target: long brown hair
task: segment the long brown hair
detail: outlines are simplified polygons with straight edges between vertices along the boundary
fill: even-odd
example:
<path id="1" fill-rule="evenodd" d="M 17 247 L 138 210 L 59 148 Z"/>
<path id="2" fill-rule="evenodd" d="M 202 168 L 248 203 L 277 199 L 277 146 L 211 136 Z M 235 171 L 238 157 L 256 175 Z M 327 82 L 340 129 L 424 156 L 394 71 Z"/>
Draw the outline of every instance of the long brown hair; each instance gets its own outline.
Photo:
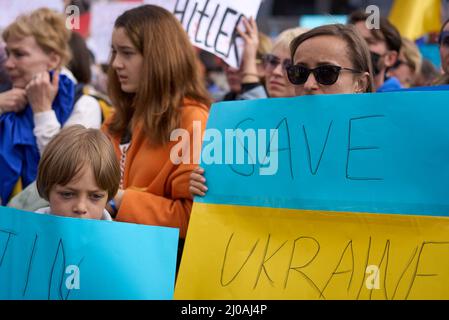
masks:
<path id="1" fill-rule="evenodd" d="M 363 38 L 358 33 L 352 25 L 332 24 L 334 25 L 325 25 L 313 29 L 296 37 L 290 44 L 291 56 L 292 62 L 296 51 L 300 44 L 309 39 L 319 36 L 334 36 L 343 40 L 347 45 L 348 55 L 354 69 L 369 73 L 368 87 L 366 88 L 365 92 L 373 92 L 374 84 L 372 67 L 371 58 L 368 46 Z"/>
<path id="2" fill-rule="evenodd" d="M 144 131 L 152 143 L 158 145 L 169 142 L 170 132 L 180 126 L 181 108 L 186 97 L 206 105 L 210 105 L 210 100 L 198 66 L 199 61 L 186 33 L 177 19 L 168 11 L 163 8 L 152 5 L 144 5 L 124 12 L 115 22 L 114 29 L 123 28 L 130 40 L 143 57 L 143 62 L 140 85 L 136 93 L 126 93 L 122 91 L 118 78 L 112 66 L 114 54 L 111 58 L 108 73 L 108 93 L 116 110 L 109 128 L 110 134 L 121 135 L 131 125 L 133 126 L 142 121 Z"/>

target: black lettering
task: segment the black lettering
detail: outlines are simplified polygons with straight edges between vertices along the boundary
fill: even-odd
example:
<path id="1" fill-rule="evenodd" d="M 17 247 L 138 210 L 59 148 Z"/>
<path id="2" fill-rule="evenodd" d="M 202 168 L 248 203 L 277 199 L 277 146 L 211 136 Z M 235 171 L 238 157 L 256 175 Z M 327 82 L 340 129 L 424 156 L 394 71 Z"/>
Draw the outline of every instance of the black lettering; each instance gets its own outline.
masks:
<path id="1" fill-rule="evenodd" d="M 346 179 L 350 180 L 373 181 L 380 181 L 384 180 L 383 178 L 373 177 L 355 177 L 350 175 L 349 172 L 350 153 L 352 152 L 359 151 L 374 150 L 378 150 L 381 148 L 374 146 L 367 146 L 361 147 L 363 146 L 352 147 L 351 140 L 352 126 L 352 122 L 355 121 L 363 120 L 373 118 L 380 118 L 385 117 L 382 115 L 375 115 L 371 116 L 366 116 L 354 118 L 351 118 L 349 121 L 348 145 L 347 157 L 346 168 Z"/>
<path id="2" fill-rule="evenodd" d="M 365 280 L 366 270 L 368 266 L 370 254 L 371 246 L 371 237 L 369 237 L 368 247 L 366 260 L 365 263 L 364 268 L 362 271 L 363 276 L 361 284 L 356 298 L 358 300 L 360 296 L 361 291 L 365 283 Z"/>
<path id="3" fill-rule="evenodd" d="M 191 23 L 193 19 L 193 18 L 195 15 L 198 4 L 196 1 L 193 9 L 192 12 L 192 13 L 188 22 L 186 29 L 186 33 L 189 34 Z"/>
<path id="4" fill-rule="evenodd" d="M 289 158 L 288 156 L 289 163 L 290 173 L 292 180 L 294 180 L 292 155 L 291 144 L 290 132 L 287 118 L 283 118 L 278 124 L 276 127 L 276 131 L 277 129 L 278 131 L 282 124 L 286 124 L 285 125 L 286 130 L 288 147 L 284 148 L 279 148 L 276 150 L 271 150 L 271 140 L 270 138 L 270 143 L 267 148 L 267 154 L 268 152 L 269 151 L 274 152 L 278 151 L 276 152 L 288 151 Z M 279 141 L 283 141 L 285 139 L 279 139 Z"/>
<path id="5" fill-rule="evenodd" d="M 224 36 L 228 38 L 229 34 L 223 31 L 223 27 L 228 14 L 236 15 L 237 13 L 238 12 L 230 8 L 226 8 L 225 12 L 221 21 L 220 27 L 215 39 L 214 49 L 215 51 L 216 52 L 226 57 L 227 59 L 229 56 L 229 54 L 231 45 L 231 41 L 230 40 L 229 48 L 227 52 L 227 53 L 219 51 L 218 46 L 218 44 L 220 36 Z"/>
<path id="6" fill-rule="evenodd" d="M 38 235 L 36 233 L 30 256 L 26 278 L 25 284 L 23 292 L 23 296 L 25 296 L 27 290 L 29 279 L 31 272 L 32 268 L 32 264 L 36 249 L 36 247 L 38 239 Z"/>
<path id="7" fill-rule="evenodd" d="M 386 257 L 385 270 L 383 277 L 383 290 L 386 301 L 388 298 L 386 285 L 387 279 L 387 275 L 389 259 L 390 245 L 390 240 L 387 240 L 381 260 L 379 264 L 377 264 L 379 272 L 380 274 L 381 267 L 384 261 L 385 256 Z M 374 290 L 370 290 L 369 298 L 371 301 Z M 376 277 L 379 276 L 377 273 Z"/>
<path id="8" fill-rule="evenodd" d="M 234 233 L 232 233 L 227 244 L 224 257 L 221 271 L 221 275 L 220 282 L 223 287 L 227 286 L 233 282 L 242 270 L 254 252 L 258 244 L 259 240 L 260 239 L 257 240 L 240 268 L 234 275 L 226 284 L 223 280 L 224 276 L 224 271 L 227 258 L 228 252 Z"/>
<path id="9" fill-rule="evenodd" d="M 16 232 L 12 231 L 4 230 L 0 230 L 1 233 L 4 233 L 8 235 L 8 237 L 2 254 L 0 260 L 0 267 L 2 266 L 4 259 L 6 255 L 7 250 L 9 246 L 11 238 L 11 236 L 16 236 L 17 234 Z"/>
<path id="10" fill-rule="evenodd" d="M 180 0 L 177 0 L 175 6 L 175 8 L 173 14 L 176 16 L 181 16 L 177 18 L 180 20 L 181 24 L 183 24 L 184 19 L 187 9 L 190 0 L 186 0 L 184 8 L 179 9 L 178 6 L 180 2 Z"/>
<path id="11" fill-rule="evenodd" d="M 213 45 L 208 43 L 208 41 L 210 33 L 211 28 L 214 22 L 217 15 L 217 13 L 220 7 L 220 5 L 217 5 L 214 13 L 210 21 L 209 26 L 206 33 L 205 46 L 212 49 Z"/>
<path id="12" fill-rule="evenodd" d="M 241 145 L 244 149 L 244 153 L 248 156 L 249 162 L 248 160 L 248 165 L 250 169 L 247 171 L 240 171 L 236 169 L 234 164 L 229 164 L 229 166 L 233 172 L 241 176 L 245 176 L 248 177 L 253 175 L 255 170 L 255 160 L 249 151 L 247 147 L 245 147 L 244 141 L 242 141 L 236 137 L 236 150 L 237 148 L 237 144 Z M 235 129 L 239 129 L 241 125 L 248 121 L 254 121 L 254 119 L 250 118 L 246 118 L 238 123 L 235 127 Z M 242 168 L 242 165 L 237 166 Z"/>
<path id="13" fill-rule="evenodd" d="M 329 138 L 333 121 L 331 121 L 329 125 L 328 130 L 324 144 L 318 161 L 314 169 L 313 170 L 312 165 L 311 152 L 309 142 L 306 129 L 304 125 L 303 127 L 303 131 L 307 149 L 308 161 L 309 165 L 309 169 L 312 175 L 316 175 L 318 170 L 325 150 L 328 142 L 328 138 Z"/>
<path id="14" fill-rule="evenodd" d="M 320 246 L 319 242 L 315 239 L 311 237 L 300 237 L 296 239 L 295 238 L 293 245 L 292 251 L 286 276 L 284 284 L 284 290 L 287 286 L 288 280 L 290 272 L 290 270 L 293 270 L 301 274 L 311 286 L 314 290 L 316 290 L 319 295 L 321 296 L 321 291 L 317 286 L 312 280 L 312 279 L 303 272 L 299 270 L 305 268 L 310 265 L 317 256 L 320 250 Z M 307 262 L 301 266 L 292 267 L 292 263 L 296 247 L 297 242 L 302 241 L 304 240 L 310 240 L 315 243 L 317 247 L 315 253 L 311 259 Z M 323 298 L 325 298 L 324 295 Z"/>
<path id="15" fill-rule="evenodd" d="M 236 41 L 239 36 L 240 36 L 237 30 L 238 26 L 244 15 L 241 14 L 237 20 L 234 27 L 232 36 L 229 48 L 227 55 L 228 58 L 232 48 L 234 49 L 234 53 L 237 64 L 238 65 L 240 66 L 240 55 L 238 51 L 238 47 Z"/>
<path id="16" fill-rule="evenodd" d="M 422 255 L 425 246 L 430 245 L 449 245 L 449 242 L 423 242 L 420 249 L 417 260 L 415 270 L 414 269 L 413 277 L 406 295 L 405 300 L 407 300 L 413 287 L 415 281 L 417 277 L 434 277 L 438 275 L 439 274 L 419 273 L 418 274 L 419 265 Z"/>
<path id="17" fill-rule="evenodd" d="M 208 18 L 210 16 L 206 14 L 206 12 L 207 8 L 210 1 L 211 0 L 206 0 L 206 2 L 202 10 L 199 10 L 198 13 L 200 16 L 198 22 L 198 27 L 195 34 L 195 42 L 198 43 L 202 43 L 202 41 L 198 39 L 198 37 L 199 31 L 201 27 L 201 23 L 202 23 L 204 17 Z"/>
<path id="18" fill-rule="evenodd" d="M 344 249 L 338 262 L 335 268 L 330 277 L 323 288 L 320 295 L 320 298 L 323 297 L 324 292 L 332 279 L 335 275 L 339 275 L 344 274 L 351 272 L 351 274 L 348 285 L 347 291 L 349 291 L 352 281 L 354 273 L 354 254 L 353 249 L 352 240 L 350 240 Z M 350 247 L 351 254 L 351 258 L 352 266 L 350 270 L 341 271 L 337 271 L 341 264 L 346 252 Z"/>
<path id="19" fill-rule="evenodd" d="M 263 270 L 266 276 L 272 285 L 274 283 L 272 279 L 270 277 L 266 269 L 265 264 L 288 242 L 286 241 L 267 259 L 265 259 L 267 255 L 268 248 L 269 246 L 271 234 L 268 235 L 267 243 L 265 247 L 264 254 L 263 254 L 261 263 L 256 280 L 256 281 L 253 288 L 254 290 L 256 288 L 262 271 Z"/>
<path id="20" fill-rule="evenodd" d="M 61 255 L 62 260 L 62 264 L 60 264 L 61 267 L 59 271 L 60 271 L 60 280 L 58 289 L 59 299 L 62 300 L 64 299 L 62 292 L 62 287 L 64 280 L 64 274 L 66 265 L 66 261 L 64 247 L 62 239 L 60 239 L 58 245 L 55 256 L 52 266 L 50 274 L 49 284 L 48 291 L 48 300 L 52 299 L 51 298 L 52 286 L 54 274 L 58 272 L 56 266 L 59 256 Z"/>

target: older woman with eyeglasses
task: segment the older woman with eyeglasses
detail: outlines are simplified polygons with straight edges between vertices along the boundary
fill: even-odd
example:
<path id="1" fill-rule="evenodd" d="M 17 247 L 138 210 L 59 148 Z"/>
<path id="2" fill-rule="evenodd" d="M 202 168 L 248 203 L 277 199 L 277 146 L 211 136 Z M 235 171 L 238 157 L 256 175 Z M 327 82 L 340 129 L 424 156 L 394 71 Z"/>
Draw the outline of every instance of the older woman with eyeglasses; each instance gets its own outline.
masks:
<path id="1" fill-rule="evenodd" d="M 296 37 L 290 44 L 290 58 L 292 63 L 286 65 L 287 76 L 294 88 L 295 96 L 325 94 L 348 94 L 373 92 L 374 84 L 370 54 L 367 44 L 363 38 L 358 34 L 354 26 L 346 25 L 329 25 L 313 29 Z M 194 195 L 204 196 L 207 191 L 204 175 L 204 169 L 198 168 L 191 173 L 189 191 Z"/>

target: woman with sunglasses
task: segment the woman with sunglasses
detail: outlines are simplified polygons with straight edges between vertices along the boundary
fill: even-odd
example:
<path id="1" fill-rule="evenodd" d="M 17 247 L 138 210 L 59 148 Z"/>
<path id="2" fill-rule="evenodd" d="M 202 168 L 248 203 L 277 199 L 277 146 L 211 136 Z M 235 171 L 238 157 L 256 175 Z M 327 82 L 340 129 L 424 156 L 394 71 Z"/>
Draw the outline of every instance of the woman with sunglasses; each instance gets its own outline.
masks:
<path id="1" fill-rule="evenodd" d="M 296 96 L 323 94 L 348 94 L 373 92 L 374 83 L 372 75 L 372 67 L 369 49 L 365 41 L 356 31 L 353 26 L 337 25 L 329 25 L 313 29 L 296 37 L 290 45 L 292 65 L 287 67 L 288 78 L 295 88 Z M 194 195 L 204 196 L 208 189 L 205 184 L 204 169 L 199 167 L 191 174 L 189 191 Z"/>

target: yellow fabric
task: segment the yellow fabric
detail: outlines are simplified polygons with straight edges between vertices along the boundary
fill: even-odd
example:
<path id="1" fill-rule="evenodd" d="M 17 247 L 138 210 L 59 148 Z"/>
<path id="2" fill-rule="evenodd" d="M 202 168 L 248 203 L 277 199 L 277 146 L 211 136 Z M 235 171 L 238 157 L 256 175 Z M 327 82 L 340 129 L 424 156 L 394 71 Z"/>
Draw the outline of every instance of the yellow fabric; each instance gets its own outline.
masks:
<path id="1" fill-rule="evenodd" d="M 242 299 L 247 300 L 300 299 L 449 299 L 449 218 L 441 217 L 343 212 L 295 210 L 195 203 L 192 213 L 175 291 L 175 299 Z"/>
<path id="2" fill-rule="evenodd" d="M 441 0 L 395 0 L 390 15 L 389 19 L 398 29 L 403 37 L 415 40 L 430 32 L 437 32 L 440 30 L 442 22 L 441 15 Z"/>
<path id="3" fill-rule="evenodd" d="M 14 188 L 10 198 L 12 199 L 15 196 L 20 193 L 23 189 L 21 180 L 20 177 Z"/>

